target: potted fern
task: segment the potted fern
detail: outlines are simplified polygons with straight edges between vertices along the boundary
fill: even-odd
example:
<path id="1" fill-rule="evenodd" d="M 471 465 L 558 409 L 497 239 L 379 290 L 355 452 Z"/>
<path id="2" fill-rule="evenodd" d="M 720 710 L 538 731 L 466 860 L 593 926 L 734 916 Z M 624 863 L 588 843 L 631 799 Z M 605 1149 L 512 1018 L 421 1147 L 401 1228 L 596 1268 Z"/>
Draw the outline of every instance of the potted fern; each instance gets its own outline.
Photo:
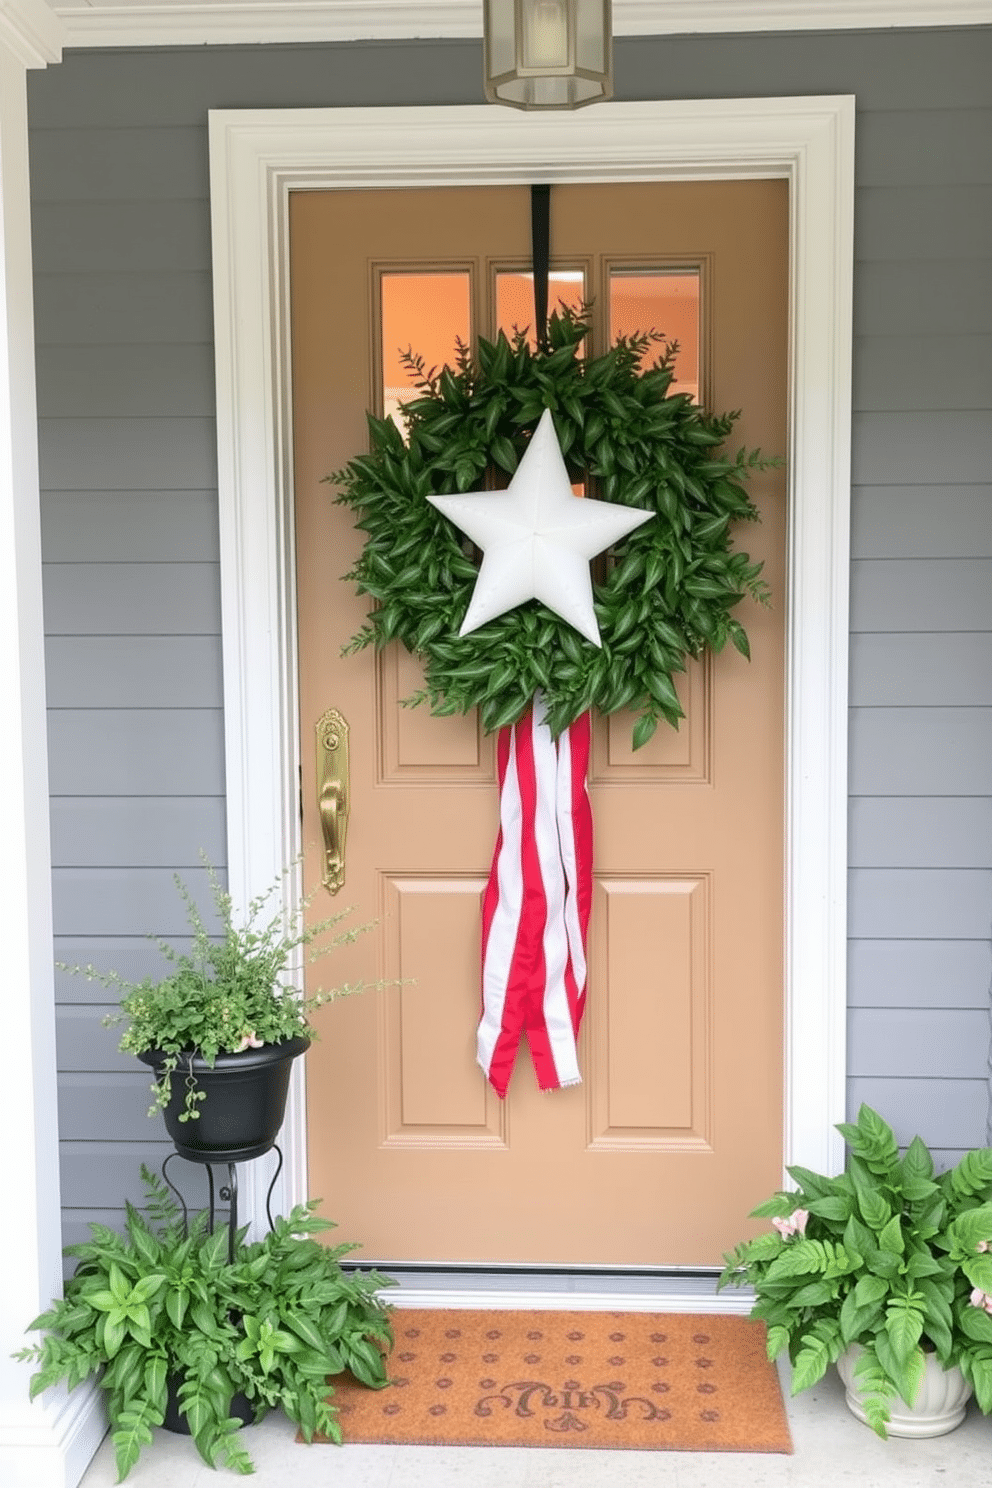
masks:
<path id="1" fill-rule="evenodd" d="M 309 1443 L 319 1433 L 340 1443 L 341 1435 L 327 1379 L 346 1370 L 372 1389 L 386 1384 L 384 1356 L 392 1342 L 389 1309 L 376 1294 L 392 1282 L 374 1271 L 346 1273 L 339 1261 L 354 1245 L 325 1246 L 312 1237 L 334 1226 L 314 1213 L 317 1200 L 296 1208 L 259 1242 L 246 1246 L 242 1229 L 231 1260 L 226 1229 L 209 1234 L 203 1214 L 187 1229 L 163 1181 L 143 1167 L 149 1218 L 128 1204 L 125 1235 L 92 1223 L 91 1240 L 66 1248 L 79 1262 L 62 1298 L 29 1326 L 44 1337 L 15 1356 L 38 1366 L 29 1383 L 32 1398 L 63 1379 L 71 1387 L 97 1376 L 106 1398 L 120 1480 L 126 1476 L 162 1424 L 190 1433 L 202 1457 L 212 1468 L 222 1464 L 244 1473 L 255 1470 L 239 1436 L 241 1426 L 280 1406 Z"/>
<path id="2" fill-rule="evenodd" d="M 816 1384 L 835 1363 L 846 1385 L 848 1405 L 880 1435 L 937 1435 L 960 1423 L 971 1391 L 984 1414 L 992 1410 L 992 1148 L 968 1152 L 953 1169 L 938 1175 L 930 1152 L 918 1136 L 902 1154 L 891 1129 L 869 1106 L 862 1105 L 856 1123 L 837 1126 L 849 1146 L 844 1173 L 831 1178 L 798 1166 L 787 1169 L 797 1189 L 778 1192 L 751 1213 L 771 1220 L 772 1231 L 741 1243 L 729 1254 L 717 1287 L 751 1285 L 757 1297 L 750 1316 L 766 1322 L 768 1355 L 772 1360 L 787 1349 L 792 1363 L 793 1394 Z M 923 1423 L 912 1413 L 932 1380 L 942 1401 L 933 1419 Z"/>
<path id="3" fill-rule="evenodd" d="M 174 876 L 192 933 L 191 949 L 182 952 L 158 936 L 152 937 L 169 966 L 165 976 L 136 983 L 89 965 L 62 967 L 121 993 L 119 1009 L 104 1020 L 108 1024 L 126 1024 L 118 1047 L 150 1065 L 156 1074 L 150 1116 L 161 1110 L 172 1142 L 181 1155 L 191 1161 L 239 1161 L 259 1157 L 273 1146 L 283 1119 L 292 1063 L 317 1035 L 310 1015 L 327 1001 L 366 990 L 368 983 L 348 984 L 303 996 L 292 975 L 301 960 L 315 961 L 366 932 L 368 925 L 336 930 L 348 910 L 309 926 L 303 922 L 309 899 L 287 917 L 282 908 L 281 877 L 250 903 L 242 923 L 235 922 L 232 900 L 212 865 L 203 857 L 217 924 L 209 929 L 186 883 Z"/>

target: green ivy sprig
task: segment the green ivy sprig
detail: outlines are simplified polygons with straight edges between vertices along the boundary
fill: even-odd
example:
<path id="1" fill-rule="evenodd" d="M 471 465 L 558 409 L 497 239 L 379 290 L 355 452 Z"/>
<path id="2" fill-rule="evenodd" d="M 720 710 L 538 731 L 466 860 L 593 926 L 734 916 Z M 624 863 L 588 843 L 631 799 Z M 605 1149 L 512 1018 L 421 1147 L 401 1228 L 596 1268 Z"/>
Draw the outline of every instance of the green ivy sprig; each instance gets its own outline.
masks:
<path id="1" fill-rule="evenodd" d="M 723 452 L 738 414 L 710 415 L 686 394 L 671 392 L 677 348 L 653 332 L 621 339 L 604 356 L 585 358 L 581 346 L 590 333 L 589 312 L 562 307 L 549 318 L 547 350 L 532 351 L 523 332 L 479 343 L 477 361 L 460 343 L 454 366 L 427 372 L 420 357 L 405 354 L 420 394 L 403 406 L 406 440 L 393 420 L 368 417 L 371 449 L 328 478 L 340 488 L 336 500 L 353 509 L 366 546 L 348 578 L 377 603 L 345 652 L 398 640 L 424 660 L 425 686 L 408 703 L 426 702 L 439 717 L 479 709 L 484 728 L 491 732 L 522 717 L 539 688 L 545 695 L 553 735 L 591 707 L 607 715 L 624 708 L 638 712 L 633 747 L 647 743 L 662 718 L 675 727 L 683 716 L 673 677 L 707 647 L 719 652 L 728 641 L 748 657 L 747 632 L 732 612 L 745 596 L 768 602 L 760 565 L 732 547 L 732 525 L 758 518 L 745 486 L 750 473 L 774 463 L 755 451 Z M 427 496 L 471 491 L 512 475 L 545 408 L 550 408 L 566 465 L 597 499 L 653 510 L 657 515 L 617 545 L 592 593 L 603 646 L 599 649 L 538 601 L 529 602 L 461 638 L 457 636 L 477 577 L 477 567 L 456 528 L 428 502 Z M 658 341 L 663 347 L 655 363 L 642 371 L 644 354 Z"/>

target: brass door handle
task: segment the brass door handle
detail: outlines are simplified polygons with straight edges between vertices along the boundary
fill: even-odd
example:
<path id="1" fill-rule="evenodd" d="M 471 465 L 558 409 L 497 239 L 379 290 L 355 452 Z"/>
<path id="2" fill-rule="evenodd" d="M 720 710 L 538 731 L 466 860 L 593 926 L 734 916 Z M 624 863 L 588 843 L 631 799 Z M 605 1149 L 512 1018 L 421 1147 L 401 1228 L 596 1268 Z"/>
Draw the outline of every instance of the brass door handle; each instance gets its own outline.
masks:
<path id="1" fill-rule="evenodd" d="M 345 881 L 345 846 L 350 805 L 349 798 L 349 725 L 337 709 L 327 709 L 317 723 L 317 796 L 323 842 L 322 882 L 331 894 L 337 894 Z"/>

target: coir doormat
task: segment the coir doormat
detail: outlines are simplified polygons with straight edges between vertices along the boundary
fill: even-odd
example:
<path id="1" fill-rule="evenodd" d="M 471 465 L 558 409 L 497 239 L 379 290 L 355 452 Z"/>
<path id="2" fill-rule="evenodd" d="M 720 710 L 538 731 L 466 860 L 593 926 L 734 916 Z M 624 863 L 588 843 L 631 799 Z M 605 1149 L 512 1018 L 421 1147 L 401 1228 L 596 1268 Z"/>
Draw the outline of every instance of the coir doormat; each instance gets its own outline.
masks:
<path id="1" fill-rule="evenodd" d="M 604 1312 L 395 1309 L 395 1346 L 389 1361 L 390 1385 L 374 1392 L 344 1375 L 332 1381 L 344 1442 L 412 1444 L 764 1452 L 791 1453 L 792 1446 L 776 1370 L 766 1358 L 764 1325 L 739 1316 Z"/>

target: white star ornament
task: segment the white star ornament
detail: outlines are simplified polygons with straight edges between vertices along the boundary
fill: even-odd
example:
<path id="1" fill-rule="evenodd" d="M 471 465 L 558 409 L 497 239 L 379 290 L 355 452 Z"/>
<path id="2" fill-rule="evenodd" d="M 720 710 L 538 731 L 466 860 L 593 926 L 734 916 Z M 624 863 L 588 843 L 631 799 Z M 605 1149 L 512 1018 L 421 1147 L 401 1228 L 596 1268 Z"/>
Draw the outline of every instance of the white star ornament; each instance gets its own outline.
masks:
<path id="1" fill-rule="evenodd" d="M 430 502 L 483 550 L 483 561 L 459 635 L 465 635 L 532 598 L 542 602 L 595 645 L 602 646 L 594 611 L 589 560 L 651 518 L 655 513 L 573 495 L 550 410 L 545 410 L 506 491 L 427 497 Z"/>

